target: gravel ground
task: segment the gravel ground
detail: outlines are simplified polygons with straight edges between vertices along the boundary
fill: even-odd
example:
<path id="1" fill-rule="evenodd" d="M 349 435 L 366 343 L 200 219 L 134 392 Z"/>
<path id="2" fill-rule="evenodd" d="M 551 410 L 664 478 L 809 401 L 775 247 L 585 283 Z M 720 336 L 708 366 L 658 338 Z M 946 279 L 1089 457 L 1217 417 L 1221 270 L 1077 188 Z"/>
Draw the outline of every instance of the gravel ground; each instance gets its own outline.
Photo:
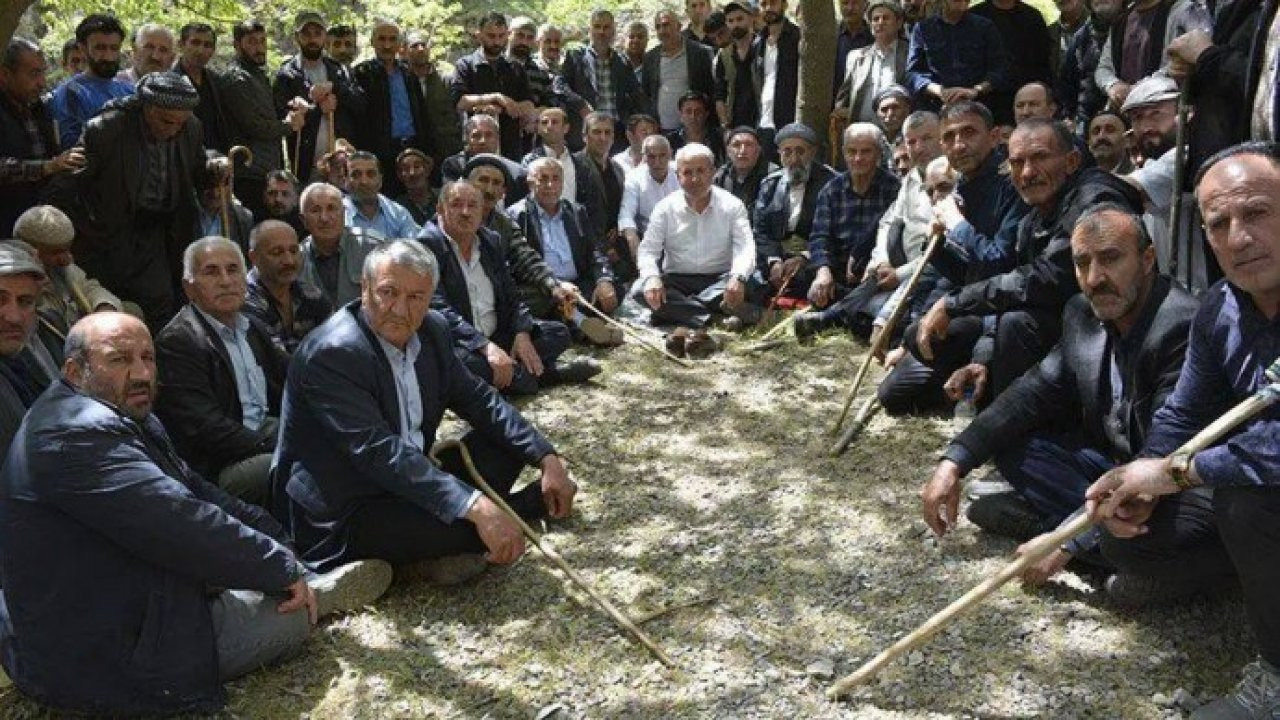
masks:
<path id="1" fill-rule="evenodd" d="M 566 455 L 581 489 L 574 517 L 551 528 L 547 537 L 573 567 L 632 615 L 702 599 L 710 604 L 679 609 L 644 624 L 649 633 L 682 668 L 666 671 L 534 551 L 513 567 L 496 569 L 459 588 L 397 583 L 378 606 L 324 623 L 301 658 L 229 685 L 228 718 L 1075 718 L 1172 718 L 1232 686 L 1254 652 L 1239 600 L 1197 603 L 1160 611 L 1121 614 L 1101 602 L 1096 579 L 1068 573 L 1042 591 L 1005 587 L 976 612 L 839 704 L 825 701 L 823 689 L 1002 566 L 1015 544 L 980 533 L 967 522 L 941 543 L 929 537 L 919 516 L 918 491 L 952 429 L 949 421 L 874 419 L 844 457 L 830 458 L 828 433 L 864 348 L 844 338 L 827 336 L 808 346 L 789 345 L 754 358 L 725 352 L 686 371 L 630 345 L 602 355 L 607 372 L 592 386 L 557 389 L 524 404 L 524 411 Z M 0 718 L 50 717 L 10 689 L 0 693 Z"/>

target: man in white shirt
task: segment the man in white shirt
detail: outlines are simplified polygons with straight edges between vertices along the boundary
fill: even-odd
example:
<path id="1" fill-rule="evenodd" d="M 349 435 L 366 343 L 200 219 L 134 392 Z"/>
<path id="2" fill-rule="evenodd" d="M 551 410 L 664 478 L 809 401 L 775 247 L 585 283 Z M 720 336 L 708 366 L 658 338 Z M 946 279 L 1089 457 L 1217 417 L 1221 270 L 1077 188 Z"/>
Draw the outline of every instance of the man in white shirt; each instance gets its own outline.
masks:
<path id="1" fill-rule="evenodd" d="M 653 135 L 646 138 L 643 145 L 644 164 L 628 172 L 625 180 L 618 221 L 618 229 L 626 240 L 632 257 L 636 257 L 637 250 L 655 208 L 659 201 L 679 188 L 674 167 L 671 162 L 671 148 L 668 140 L 661 135 Z"/>
<path id="2" fill-rule="evenodd" d="M 705 326 L 714 311 L 734 316 L 745 326 L 758 321 L 762 310 L 753 302 L 759 295 L 759 287 L 748 287 L 748 280 L 755 267 L 755 246 L 745 205 L 730 193 L 713 185 L 714 161 L 710 149 L 694 142 L 677 152 L 676 173 L 681 190 L 661 200 L 656 207 L 638 251 L 639 278 L 632 291 L 632 299 L 646 305 L 652 312 L 652 322 L 678 326 L 669 345 L 678 354 L 686 349 L 696 354 L 694 347 L 706 342 Z M 688 328 L 696 329 L 691 337 Z M 683 340 L 688 335 L 689 347 Z"/>
<path id="3" fill-rule="evenodd" d="M 643 142 L 646 138 L 659 132 L 658 120 L 647 114 L 634 114 L 627 119 L 625 133 L 628 143 L 628 147 L 613 155 L 612 160 L 622 171 L 624 175 L 642 164 L 643 160 Z"/>

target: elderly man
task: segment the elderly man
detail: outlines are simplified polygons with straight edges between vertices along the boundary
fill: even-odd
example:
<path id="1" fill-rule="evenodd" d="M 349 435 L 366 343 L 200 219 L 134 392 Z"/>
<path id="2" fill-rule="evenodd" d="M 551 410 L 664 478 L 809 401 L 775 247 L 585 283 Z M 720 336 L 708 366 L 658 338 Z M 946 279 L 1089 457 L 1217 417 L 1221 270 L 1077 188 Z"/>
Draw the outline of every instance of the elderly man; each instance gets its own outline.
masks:
<path id="1" fill-rule="evenodd" d="M 62 360 L 53 354 L 56 349 L 45 346 L 39 336 L 37 305 L 46 276 L 41 264 L 25 250 L 11 243 L 0 243 L 0 447 L 8 448 L 27 410 L 56 377 L 56 364 Z"/>
<path id="2" fill-rule="evenodd" d="M 467 176 L 467 166 L 471 158 L 484 154 L 500 157 L 506 166 L 506 171 L 513 181 L 507 184 L 506 204 L 511 205 L 523 197 L 527 191 L 527 186 L 523 168 L 520 163 L 502 156 L 500 152 L 500 127 L 497 118 L 491 115 L 480 113 L 468 118 L 463 128 L 466 145 L 463 150 L 445 159 L 442 165 L 442 177 L 445 182 L 461 179 Z"/>
<path id="3" fill-rule="evenodd" d="M 644 164 L 629 171 L 626 176 L 618 220 L 619 233 L 625 238 L 630 257 L 637 258 L 637 249 L 657 204 L 664 198 L 677 191 L 679 185 L 672 160 L 669 140 L 660 135 L 652 135 L 645 138 L 643 145 Z"/>
<path id="4" fill-rule="evenodd" d="M 696 143 L 684 147 L 677 155 L 676 172 L 681 189 L 657 203 L 637 255 L 640 276 L 632 290 L 632 298 L 652 310 L 652 323 L 676 325 L 667 345 L 677 355 L 688 352 L 696 356 L 715 347 L 705 328 L 714 311 L 735 317 L 740 325 L 753 325 L 760 317 L 758 288 L 748 286 L 755 269 L 756 252 L 746 207 L 730 193 L 712 184 L 713 158 L 709 149 Z"/>
<path id="5" fill-rule="evenodd" d="M 1121 539 L 1156 532 L 1158 518 L 1175 493 L 1202 485 L 1212 489 L 1215 521 L 1243 589 L 1246 616 L 1259 646 L 1260 658 L 1246 667 L 1243 680 L 1232 695 L 1198 709 L 1192 716 L 1198 720 L 1273 717 L 1280 705 L 1280 607 L 1274 602 L 1279 581 L 1274 530 L 1280 517 L 1280 495 L 1275 490 L 1280 471 L 1275 442 L 1280 433 L 1280 409 L 1273 405 L 1196 454 L 1176 452 L 1183 444 L 1232 407 L 1275 381 L 1265 372 L 1275 364 L 1280 347 L 1280 221 L 1274 199 L 1280 196 L 1280 146 L 1257 143 L 1235 146 L 1206 161 L 1196 179 L 1197 197 L 1211 247 L 1227 277 L 1209 289 L 1193 320 L 1183 370 L 1172 393 L 1156 414 L 1137 460 L 1105 474 L 1087 492 L 1090 514 Z"/>
<path id="6" fill-rule="evenodd" d="M 52 114 L 47 101 L 42 98 L 45 89 L 47 65 L 39 46 L 23 37 L 10 39 L 0 60 L 0 236 L 8 236 L 19 214 L 38 204 L 49 187 L 51 178 L 83 166 L 83 154 L 74 149 L 60 152 Z"/>
<path id="7" fill-rule="evenodd" d="M 814 277 L 806 253 L 814 223 L 815 211 L 821 192 L 836 173 L 817 158 L 820 143 L 817 134 L 803 123 L 792 123 L 780 128 L 775 137 L 783 167 L 763 179 L 752 207 L 752 223 L 759 268 L 768 281 L 772 294 L 785 294 L 790 297 L 804 297 Z"/>
<path id="8" fill-rule="evenodd" d="M 520 131 L 521 118 L 533 113 L 532 91 L 523 66 L 510 61 L 504 54 L 508 38 L 508 24 L 504 15 L 491 11 L 481 18 L 476 38 L 480 47 L 473 53 L 458 60 L 455 64 L 455 73 L 450 86 L 450 95 L 458 112 L 470 113 L 481 107 L 496 107 L 500 112 L 500 155 L 514 161 L 522 155 Z"/>
<path id="9" fill-rule="evenodd" d="M 569 331 L 561 322 L 533 319 L 526 305 L 520 300 L 502 247 L 492 232 L 482 227 L 483 199 L 480 190 L 469 181 L 455 181 L 442 190 L 437 220 L 425 228 L 419 239 L 441 262 L 441 276 L 433 305 L 442 311 L 448 310 L 458 358 L 471 371 L 507 394 L 532 394 L 551 384 L 584 382 L 600 372 L 600 365 L 588 357 L 560 363 L 559 357 L 570 345 Z"/>
<path id="10" fill-rule="evenodd" d="M 122 302 L 76 265 L 70 248 L 76 232 L 70 219 L 54 206 L 42 205 L 29 209 L 20 216 L 14 227 L 14 237 L 26 243 L 35 249 L 47 279 L 40 296 L 38 308 L 42 319 L 52 325 L 54 330 L 63 337 L 80 318 L 93 312 L 104 310 L 123 310 Z"/>
<path id="11" fill-rule="evenodd" d="M 372 231 L 387 238 L 413 238 L 422 230 L 407 208 L 380 193 L 384 179 L 378 157 L 372 153 L 358 150 L 349 157 L 347 165 L 347 187 L 350 194 L 343 199 L 346 224 L 351 227 Z"/>
<path id="12" fill-rule="evenodd" d="M 590 181 L 590 174 L 584 159 L 570 151 L 565 139 L 570 127 L 568 114 L 560 108 L 550 107 L 542 110 L 538 117 L 538 132 L 541 142 L 522 158 L 522 164 L 527 170 L 535 159 L 545 157 L 555 160 L 562 168 L 562 198 L 578 204 L 586 210 L 589 223 L 589 230 L 595 242 L 603 235 L 606 221 L 601 188 Z"/>
<path id="13" fill-rule="evenodd" d="M 287 224 L 277 220 L 266 220 L 254 228 L 250 235 L 249 259 L 253 266 L 246 277 L 247 291 L 243 313 L 260 324 L 278 348 L 290 356 L 309 332 L 332 315 L 333 307 L 325 298 L 320 289 L 300 279 L 302 262 L 300 245 L 296 232 Z"/>
<path id="14" fill-rule="evenodd" d="M 205 166 L 199 121 L 192 119 L 192 111 L 200 98 L 187 78 L 169 73 L 152 73 L 138 82 L 136 96 L 115 102 L 87 124 L 82 140 L 86 166 L 74 175 L 77 194 L 75 212 L 69 212 L 78 229 L 74 253 L 85 270 L 123 300 L 137 302 L 151 327 L 162 327 L 178 309 L 176 290 L 182 249 L 193 239 L 197 213 L 195 190 Z"/>
<path id="15" fill-rule="evenodd" d="M 1156 271 L 1151 240 L 1139 217 L 1117 206 L 1099 205 L 1086 210 L 1073 230 L 1070 241 L 1074 267 L 1082 292 L 1064 307 L 1062 338 L 1050 353 L 983 411 L 952 441 L 922 492 L 924 519 L 939 537 L 955 527 L 963 477 L 991 458 L 1014 490 L 978 496 L 968 507 L 968 518 L 986 531 L 1024 541 L 1053 528 L 1081 509 L 1088 486 L 1110 468 L 1133 459 L 1148 435 L 1153 416 L 1174 389 L 1183 360 L 1196 299 Z M 1212 495 L 1196 490 L 1163 505 L 1158 531 L 1135 543 L 1123 543 L 1094 530 L 1058 549 L 1023 575 L 1028 584 L 1039 584 L 1063 569 L 1074 556 L 1113 567 L 1120 573 L 1106 586 L 1109 597 L 1116 603 L 1132 606 L 1175 601 L 1210 586 L 1209 579 L 1229 575 L 1229 565 L 1212 525 Z"/>
<path id="16" fill-rule="evenodd" d="M 692 89 L 710 97 L 715 93 L 712 69 L 714 57 L 710 48 L 700 42 L 687 40 L 682 34 L 677 15 L 671 10 L 659 10 L 654 17 L 654 28 L 660 44 L 645 52 L 642 73 L 643 90 L 649 101 L 649 113 L 659 121 L 661 131 L 668 134 L 680 128 L 679 99 Z"/>
<path id="17" fill-rule="evenodd" d="M 473 428 L 463 440 L 484 479 L 526 519 L 569 516 L 577 489 L 551 444 L 485 382 L 473 374 L 456 358 L 447 321 L 429 308 L 441 273 L 433 256 L 415 243 L 395 241 L 366 258 L 360 301 L 341 309 L 298 349 L 286 391 L 276 468 L 277 500 L 287 512 L 301 557 L 324 569 L 353 558 L 378 557 L 400 566 L 435 558 L 469 555 L 475 568 L 483 569 L 483 559 L 504 565 L 519 559 L 524 547 L 519 527 L 482 493 L 466 483 L 467 474 L 457 453 L 442 454 L 439 466 L 428 457 L 445 410 L 453 411 Z M 511 488 L 524 466 L 539 466 L 542 479 L 514 493 Z"/>
<path id="18" fill-rule="evenodd" d="M 162 390 L 155 408 L 183 458 L 200 474 L 236 497 L 259 506 L 266 503 L 271 455 L 275 448 L 281 399 L 288 357 L 276 347 L 271 336 L 242 312 L 247 291 L 245 261 L 238 245 L 222 237 L 205 237 L 188 246 L 183 255 L 183 283 L 189 302 L 155 339 Z"/>
<path id="19" fill-rule="evenodd" d="M 75 36 L 87 59 L 85 71 L 68 79 L 55 90 L 49 103 L 57 124 L 59 145 L 68 149 L 77 144 L 87 122 L 97 114 L 111 100 L 126 97 L 134 92 L 132 84 L 119 80 L 120 50 L 126 31 L 114 15 L 94 13 L 87 16 L 77 25 Z"/>
<path id="20" fill-rule="evenodd" d="M 838 75 L 842 79 L 837 91 L 833 113 L 848 122 L 878 122 L 876 102 L 881 92 L 895 85 L 901 86 L 906 80 L 909 44 L 900 37 L 904 18 L 902 6 L 895 0 L 874 0 L 866 5 L 866 25 L 870 27 L 873 43 L 849 52 L 846 61 L 839 67 Z"/>
<path id="21" fill-rule="evenodd" d="M 559 163 L 550 158 L 537 158 L 529 166 L 530 196 L 508 209 L 507 213 L 548 266 L 557 281 L 583 287 L 589 291 L 583 297 L 605 313 L 612 313 L 618 305 L 618 297 L 607 262 L 590 230 L 589 219 L 583 207 L 562 197 L 561 188 L 563 171 Z M 588 341 L 600 345 L 616 345 L 622 342 L 621 331 L 595 316 L 586 317 L 576 306 L 567 319 Z M 564 306 L 554 306 L 542 287 L 518 284 L 517 291 L 536 318 L 559 319 Z"/>
<path id="22" fill-rule="evenodd" d="M 316 577 L 297 559 L 281 526 L 262 510 L 237 500 L 199 477 L 180 458 L 160 422 L 151 412 L 157 385 L 155 355 L 149 333 L 139 320 L 119 313 L 98 313 L 81 320 L 69 333 L 63 377 L 42 395 L 12 444 L 0 481 L 0 541 L 5 549 L 0 565 L 5 584 L 0 610 L 0 641 L 7 649 L 0 661 L 21 692 L 57 710 L 98 715 L 140 715 L 214 712 L 226 701 L 220 684 L 297 653 L 319 616 L 360 607 L 377 599 L 391 582 L 391 570 L 384 562 L 362 561 Z"/>
<path id="23" fill-rule="evenodd" d="M 155 72 L 169 71 L 175 62 L 175 39 L 171 29 L 159 23 L 148 23 L 137 27 L 131 40 L 132 63 L 130 68 L 118 74 L 117 79 L 130 85 L 135 85 L 145 75 Z"/>
<path id="24" fill-rule="evenodd" d="M 761 184 L 766 177 L 781 169 L 764 156 L 757 129 L 747 126 L 734 127 L 728 134 L 727 161 L 718 169 L 713 179 L 713 184 L 728 191 L 750 208 L 754 208 Z"/>
<path id="25" fill-rule="evenodd" d="M 313 183 L 302 192 L 301 203 L 303 221 L 309 234 L 302 244 L 302 267 L 300 277 L 303 282 L 319 289 L 327 302 L 335 308 L 358 298 L 360 283 L 359 274 L 366 254 L 387 241 L 385 237 L 373 231 L 348 226 L 345 221 L 345 210 L 342 192 L 335 186 L 323 183 Z"/>
<path id="26" fill-rule="evenodd" d="M 399 204 L 408 210 L 414 221 L 420 226 L 426 223 L 434 214 L 438 196 L 431 183 L 431 179 L 435 165 L 432 158 L 416 148 L 405 148 L 396 159 L 395 166 L 396 174 L 404 190 L 402 194 L 395 198 Z"/>
<path id="27" fill-rule="evenodd" d="M 540 67 L 551 75 L 560 75 L 563 59 L 562 51 L 563 43 L 563 31 L 558 27 L 550 23 L 544 23 L 538 26 L 535 40 L 538 50 L 534 60 Z"/>

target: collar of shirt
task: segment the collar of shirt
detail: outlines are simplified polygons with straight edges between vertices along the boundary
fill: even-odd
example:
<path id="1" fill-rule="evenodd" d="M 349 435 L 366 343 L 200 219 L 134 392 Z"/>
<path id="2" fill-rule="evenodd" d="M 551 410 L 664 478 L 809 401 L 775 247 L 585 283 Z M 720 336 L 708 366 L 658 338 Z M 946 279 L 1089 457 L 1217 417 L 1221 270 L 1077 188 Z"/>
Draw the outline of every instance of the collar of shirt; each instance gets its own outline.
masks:
<path id="1" fill-rule="evenodd" d="M 481 263 L 480 237 L 477 235 L 471 244 L 471 256 L 469 260 L 464 255 L 459 244 L 450 236 L 447 233 L 445 236 L 459 262 L 469 267 L 473 268 Z"/>
<path id="2" fill-rule="evenodd" d="M 237 341 L 240 336 L 246 334 L 249 328 L 249 320 L 243 313 L 237 312 L 235 318 L 234 327 L 229 327 L 193 303 L 192 307 L 205 319 L 222 338 Z"/>
<path id="3" fill-rule="evenodd" d="M 386 355 L 389 364 L 393 372 L 404 366 L 412 366 L 416 361 L 421 351 L 421 341 L 416 333 L 412 334 L 407 342 L 403 351 L 387 341 L 373 329 L 367 309 L 361 308 L 363 319 L 373 332 L 374 336 Z"/>
<path id="4" fill-rule="evenodd" d="M 546 212 L 542 206 L 530 197 L 530 204 L 534 207 L 536 215 L 541 222 L 562 222 L 563 216 L 561 205 L 557 203 L 556 212 L 553 214 Z"/>

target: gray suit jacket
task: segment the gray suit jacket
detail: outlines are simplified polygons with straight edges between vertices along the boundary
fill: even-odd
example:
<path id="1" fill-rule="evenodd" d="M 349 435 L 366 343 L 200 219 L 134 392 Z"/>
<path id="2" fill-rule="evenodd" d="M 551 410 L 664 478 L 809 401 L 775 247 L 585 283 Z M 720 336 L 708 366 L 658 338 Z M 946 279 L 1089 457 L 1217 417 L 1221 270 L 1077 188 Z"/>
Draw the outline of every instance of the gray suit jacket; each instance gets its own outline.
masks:
<path id="1" fill-rule="evenodd" d="M 309 283 L 320 290 L 332 307 L 340 307 L 360 297 L 361 273 L 365 257 L 374 249 L 387 242 L 387 239 L 376 232 L 359 228 L 346 227 L 339 242 L 339 269 L 336 289 L 327 288 L 321 280 L 315 261 L 316 252 L 313 238 L 309 236 L 305 239 L 301 247 L 303 263 L 299 278 L 304 284 Z"/>
<path id="2" fill-rule="evenodd" d="M 873 53 L 875 45 L 854 49 L 849 54 L 846 61 L 844 78 L 838 91 L 835 106 L 846 108 L 849 112 L 849 122 L 866 121 L 879 123 L 877 118 L 859 118 L 855 114 L 868 93 L 872 92 L 871 72 L 873 64 Z M 895 68 L 894 81 L 905 86 L 909 46 L 909 42 L 899 38 L 895 51 Z"/>

